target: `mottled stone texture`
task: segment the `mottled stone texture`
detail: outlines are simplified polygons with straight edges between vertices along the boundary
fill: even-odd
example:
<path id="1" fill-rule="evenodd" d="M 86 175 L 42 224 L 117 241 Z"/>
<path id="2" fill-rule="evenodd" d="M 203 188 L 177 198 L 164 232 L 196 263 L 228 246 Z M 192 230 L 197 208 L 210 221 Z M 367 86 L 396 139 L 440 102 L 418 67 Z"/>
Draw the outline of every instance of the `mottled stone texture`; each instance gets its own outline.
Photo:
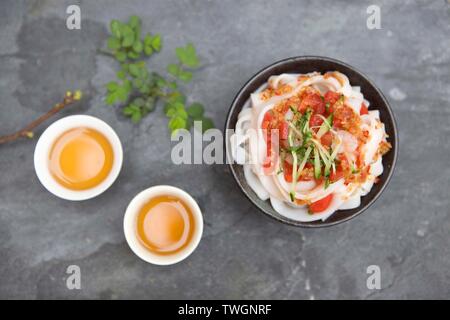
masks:
<path id="1" fill-rule="evenodd" d="M 88 96 L 82 105 L 63 112 L 55 118 L 76 113 L 95 115 L 113 126 L 123 142 L 125 154 L 123 171 L 114 186 L 98 198 L 83 202 L 67 202 L 54 197 L 41 186 L 34 173 L 33 156 L 36 139 L 0 146 L 0 298 L 137 298 L 142 299 L 175 298 L 379 299 L 390 298 L 450 298 L 449 202 L 450 38 L 450 6 L 447 1 L 353 1 L 217 1 L 196 0 L 188 1 L 81 1 L 82 30 L 69 32 L 65 26 L 65 7 L 77 1 L 29 1 L 1 0 L 0 5 L 0 133 L 12 131 L 43 113 L 68 89 L 82 88 Z M 144 30 L 163 33 L 164 52 L 150 62 L 157 70 L 174 58 L 174 48 L 189 41 L 195 42 L 204 64 L 187 89 L 190 99 L 203 102 L 221 129 L 229 106 L 238 89 L 260 68 L 285 57 L 310 54 L 334 57 L 357 67 L 374 80 L 389 98 L 396 116 L 400 133 L 400 154 L 394 178 L 380 200 L 360 217 L 336 227 L 318 230 L 304 230 L 283 225 L 261 215 L 241 194 L 225 166 L 176 166 L 170 163 L 170 144 L 166 128 L 167 121 L 160 109 L 135 126 L 104 102 L 104 84 L 114 76 L 117 64 L 95 50 L 104 45 L 109 21 L 113 18 L 124 18 L 137 13 L 144 19 Z M 156 184 L 172 184 L 188 190 L 198 201 L 204 213 L 205 231 L 198 249 L 190 258 L 175 266 L 159 267 L 143 263 L 128 248 L 122 232 L 122 218 L 128 202 L 140 190 Z M 72 264 L 80 265 L 83 289 L 70 291 L 65 287 L 66 267 Z M 373 264 L 380 265 L 382 290 L 369 291 L 366 286 L 366 267 Z M 366 29 L 367 7 L 370 3 L 381 6 L 382 30 Z M 44 126 L 35 132 L 38 137 Z"/>

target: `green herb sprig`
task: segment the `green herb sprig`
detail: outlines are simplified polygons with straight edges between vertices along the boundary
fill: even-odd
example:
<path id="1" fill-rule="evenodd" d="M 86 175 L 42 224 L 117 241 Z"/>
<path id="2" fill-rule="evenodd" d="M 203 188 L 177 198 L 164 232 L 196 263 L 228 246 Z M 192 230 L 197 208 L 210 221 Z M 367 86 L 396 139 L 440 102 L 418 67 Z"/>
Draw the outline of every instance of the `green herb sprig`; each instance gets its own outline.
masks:
<path id="1" fill-rule="evenodd" d="M 215 126 L 212 119 L 204 115 L 204 106 L 197 102 L 191 104 L 187 107 L 186 97 L 179 88 L 179 81 L 189 83 L 193 77 L 193 71 L 201 65 L 194 45 L 190 43 L 183 47 L 176 48 L 177 63 L 172 63 L 167 66 L 166 70 L 168 74 L 164 76 L 156 72 L 149 72 L 144 59 L 162 51 L 163 41 L 161 35 L 148 33 L 142 38 L 141 33 L 141 19 L 136 16 L 131 16 L 127 23 L 116 20 L 112 20 L 110 24 L 111 35 L 106 42 L 111 54 L 120 64 L 120 70 L 116 73 L 117 79 L 106 84 L 107 93 L 105 102 L 109 105 L 123 104 L 122 113 L 136 123 L 155 109 L 159 101 L 164 101 L 164 111 L 169 120 L 168 127 L 172 135 L 180 129 L 190 129 L 194 121 L 199 121 L 203 132 Z"/>

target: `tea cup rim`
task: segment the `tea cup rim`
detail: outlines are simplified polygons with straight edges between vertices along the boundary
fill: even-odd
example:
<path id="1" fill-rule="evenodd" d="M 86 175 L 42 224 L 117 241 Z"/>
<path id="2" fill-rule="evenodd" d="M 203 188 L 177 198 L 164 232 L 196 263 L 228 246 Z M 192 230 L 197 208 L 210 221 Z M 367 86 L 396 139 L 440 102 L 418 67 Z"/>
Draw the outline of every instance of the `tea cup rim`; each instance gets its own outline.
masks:
<path id="1" fill-rule="evenodd" d="M 182 189 L 173 186 L 165 185 L 157 185 L 146 189 L 137 194 L 130 202 L 125 212 L 123 225 L 125 237 L 128 244 L 132 251 L 141 259 L 149 263 L 162 266 L 175 264 L 185 259 L 193 253 L 199 244 L 203 233 L 203 218 L 201 210 L 197 203 L 192 196 Z M 195 223 L 194 233 L 192 239 L 188 245 L 178 252 L 168 255 L 159 255 L 148 250 L 139 240 L 136 229 L 137 218 L 140 208 L 153 198 L 161 195 L 165 195 L 177 197 L 189 206 L 194 217 Z"/>
<path id="2" fill-rule="evenodd" d="M 123 149 L 119 137 L 110 125 L 96 117 L 85 115 L 72 115 L 60 119 L 51 124 L 41 135 L 36 145 L 34 155 L 34 164 L 36 175 L 43 186 L 52 194 L 62 199 L 73 201 L 80 201 L 93 198 L 105 192 L 114 182 L 117 178 L 121 170 L 123 161 Z M 111 144 L 113 151 L 113 164 L 111 170 L 106 178 L 95 187 L 84 190 L 72 190 L 63 186 L 56 181 L 51 174 L 48 164 L 48 158 L 51 148 L 58 137 L 69 130 L 81 127 L 85 127 L 93 129 L 99 132 L 105 136 Z"/>

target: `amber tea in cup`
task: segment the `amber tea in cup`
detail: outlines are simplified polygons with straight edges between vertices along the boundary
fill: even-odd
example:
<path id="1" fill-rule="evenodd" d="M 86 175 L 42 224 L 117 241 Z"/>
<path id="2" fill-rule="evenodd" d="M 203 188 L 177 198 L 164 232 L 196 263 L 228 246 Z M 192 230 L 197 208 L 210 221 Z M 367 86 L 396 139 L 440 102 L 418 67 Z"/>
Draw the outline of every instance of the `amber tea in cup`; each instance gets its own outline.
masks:
<path id="1" fill-rule="evenodd" d="M 108 139 L 101 133 L 95 129 L 84 127 L 77 127 L 69 130 L 61 134 L 54 142 L 49 155 L 49 170 L 54 179 L 61 185 L 72 190 L 84 190 L 92 188 L 103 182 L 109 174 L 112 168 L 114 159 L 114 154 L 113 149 Z"/>
<path id="2" fill-rule="evenodd" d="M 129 246 L 136 255 L 147 262 L 158 265 L 171 265 L 186 259 L 197 247 L 201 239 L 203 231 L 203 218 L 200 208 L 194 199 L 187 192 L 172 186 L 160 185 L 151 187 L 141 192 L 132 199 L 126 210 L 124 218 L 124 229 L 125 237 Z"/>
<path id="3" fill-rule="evenodd" d="M 191 242 L 195 227 L 194 217 L 190 208 L 180 199 L 174 196 L 166 195 L 161 195 L 150 199 L 139 211 L 137 218 L 137 233 L 139 241 L 149 250 L 154 253 L 164 255 L 177 253 L 185 248 Z"/>

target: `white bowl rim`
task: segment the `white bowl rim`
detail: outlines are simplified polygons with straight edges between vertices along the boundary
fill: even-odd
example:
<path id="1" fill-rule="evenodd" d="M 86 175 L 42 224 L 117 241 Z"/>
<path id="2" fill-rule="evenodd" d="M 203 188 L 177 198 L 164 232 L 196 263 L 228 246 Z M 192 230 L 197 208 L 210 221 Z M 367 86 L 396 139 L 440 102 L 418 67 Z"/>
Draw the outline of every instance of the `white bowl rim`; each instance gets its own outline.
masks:
<path id="1" fill-rule="evenodd" d="M 123 161 L 123 149 L 119 138 L 115 131 L 104 121 L 92 116 L 86 115 L 72 115 L 60 119 L 51 124 L 41 135 L 36 145 L 34 155 L 34 161 L 35 171 L 42 185 L 51 193 L 60 198 L 73 201 L 80 201 L 90 199 L 99 195 L 108 189 L 114 182 L 117 178 L 121 170 Z M 59 184 L 52 176 L 49 170 L 48 163 L 48 156 L 51 148 L 54 142 L 60 135 L 69 130 L 77 127 L 87 127 L 98 131 L 104 135 L 108 140 L 113 148 L 114 158 L 112 169 L 106 179 L 96 186 L 92 188 L 84 190 L 71 190 Z"/>
<path id="2" fill-rule="evenodd" d="M 185 191 L 176 187 L 165 185 L 157 185 L 144 190 L 139 193 L 132 199 L 125 212 L 123 225 L 125 237 L 128 244 L 132 251 L 141 259 L 149 263 L 157 265 L 171 265 L 179 262 L 187 258 L 197 247 L 201 239 L 203 232 L 203 217 L 200 209 L 196 201 Z M 181 251 L 171 255 L 160 255 L 150 252 L 138 239 L 136 231 L 136 227 L 137 215 L 141 207 L 151 199 L 161 195 L 171 195 L 179 198 L 189 206 L 194 216 L 195 224 L 195 228 L 193 237 L 190 243 Z"/>

